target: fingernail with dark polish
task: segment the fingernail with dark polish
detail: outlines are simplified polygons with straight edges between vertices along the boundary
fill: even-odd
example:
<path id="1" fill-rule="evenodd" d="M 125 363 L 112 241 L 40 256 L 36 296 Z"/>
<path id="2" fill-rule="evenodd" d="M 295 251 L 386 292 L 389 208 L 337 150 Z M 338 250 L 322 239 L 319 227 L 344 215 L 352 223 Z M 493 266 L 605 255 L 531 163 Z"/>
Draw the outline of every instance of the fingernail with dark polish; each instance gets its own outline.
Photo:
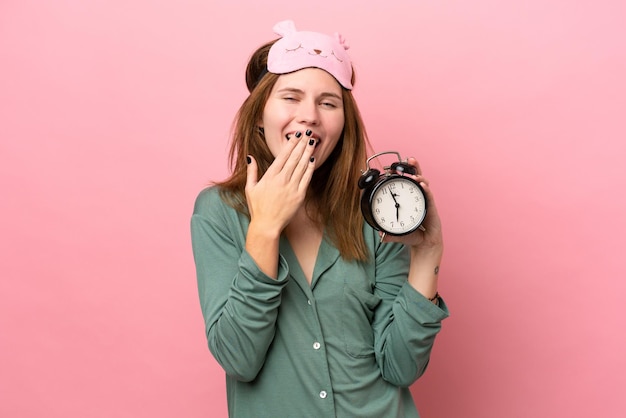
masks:
<path id="1" fill-rule="evenodd" d="M 290 134 L 288 134 L 287 136 L 286 134 L 286 139 L 289 140 L 290 140 Z"/>
<path id="2" fill-rule="evenodd" d="M 305 133 L 307 136 L 311 136 L 312 132 L 310 129 L 305 132 Z"/>
<path id="3" fill-rule="evenodd" d="M 246 156 L 247 164 L 250 164 L 252 161 L 250 156 Z"/>
<path id="4" fill-rule="evenodd" d="M 311 157 L 310 160 L 311 163 L 313 163 L 315 159 L 313 158 L 315 157 Z"/>
<path id="5" fill-rule="evenodd" d="M 300 138 L 302 134 L 299 130 L 298 132 L 295 133 L 295 136 L 298 138 Z"/>
<path id="6" fill-rule="evenodd" d="M 313 145 L 315 143 L 314 139 L 310 139 L 309 141 L 309 145 Z"/>

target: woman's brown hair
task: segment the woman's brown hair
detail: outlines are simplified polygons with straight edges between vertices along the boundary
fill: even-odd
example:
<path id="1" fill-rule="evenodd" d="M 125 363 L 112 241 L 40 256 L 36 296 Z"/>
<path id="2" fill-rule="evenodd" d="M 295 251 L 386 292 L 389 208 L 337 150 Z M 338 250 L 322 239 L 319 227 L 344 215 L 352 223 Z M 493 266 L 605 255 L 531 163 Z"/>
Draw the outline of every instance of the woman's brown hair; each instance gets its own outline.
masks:
<path id="1" fill-rule="evenodd" d="M 308 213 L 313 221 L 326 228 L 326 232 L 344 259 L 366 261 L 369 255 L 363 236 L 363 218 L 360 212 L 360 191 L 357 185 L 361 172 L 361 166 L 365 163 L 369 145 L 364 125 L 354 97 L 350 91 L 342 87 L 342 94 L 345 120 L 343 132 L 333 151 L 325 162 L 315 170 L 308 190 L 305 204 L 315 202 L 316 213 Z M 257 49 L 250 59 L 246 71 L 246 83 L 250 94 L 239 109 L 232 126 L 232 139 L 229 155 L 229 160 L 232 171 L 231 176 L 223 182 L 216 183 L 225 201 L 241 213 L 248 214 L 245 193 L 247 174 L 246 155 L 253 155 L 257 161 L 259 178 L 264 174 L 274 159 L 258 126 L 258 121 L 262 119 L 265 104 L 279 75 L 267 72 L 266 67 L 268 51 L 275 41 L 271 41 Z M 353 70 L 352 80 L 353 86 L 355 77 Z"/>

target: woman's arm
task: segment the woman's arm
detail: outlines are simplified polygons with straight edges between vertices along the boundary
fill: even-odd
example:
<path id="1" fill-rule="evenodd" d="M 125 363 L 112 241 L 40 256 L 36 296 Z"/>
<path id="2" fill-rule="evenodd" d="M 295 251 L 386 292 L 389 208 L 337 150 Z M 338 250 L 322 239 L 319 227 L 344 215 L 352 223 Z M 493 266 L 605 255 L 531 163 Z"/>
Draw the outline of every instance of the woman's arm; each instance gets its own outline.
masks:
<path id="1" fill-rule="evenodd" d="M 377 333 L 377 354 L 383 377 L 390 382 L 402 386 L 408 386 L 423 374 L 429 361 L 435 337 L 441 328 L 441 321 L 449 315 L 444 301 L 438 297 L 438 275 L 443 253 L 443 241 L 441 223 L 432 192 L 427 181 L 422 175 L 417 161 L 412 157 L 407 161 L 417 169 L 417 175 L 404 174 L 420 182 L 428 201 L 428 212 L 423 224 L 424 230 L 419 229 L 410 235 L 399 237 L 385 236 L 383 242 L 398 242 L 404 244 L 409 258 L 408 272 L 402 273 L 401 265 L 403 261 L 398 254 L 389 253 L 385 248 L 377 257 L 376 291 L 383 300 L 376 313 L 377 319 L 375 326 Z"/>
<path id="2" fill-rule="evenodd" d="M 410 269 L 410 251 L 404 246 L 397 244 L 380 244 L 376 253 L 376 282 L 374 292 L 381 300 L 375 312 L 373 325 L 376 359 L 384 379 L 398 386 L 409 386 L 422 375 L 428 364 L 435 338 L 441 328 L 441 321 L 449 315 L 444 301 L 440 300 L 438 305 L 433 303 L 425 296 L 416 290 L 407 280 L 407 275 Z"/>
<path id="3" fill-rule="evenodd" d="M 276 257 L 277 271 L 276 277 L 270 277 L 261 270 L 244 247 L 247 219 L 223 203 L 216 189 L 207 189 L 198 196 L 191 221 L 191 234 L 200 301 L 205 323 L 208 344 L 212 354 L 228 375 L 244 381 L 250 381 L 254 379 L 263 365 L 267 351 L 274 337 L 276 319 L 281 300 L 281 292 L 287 281 L 287 267 L 285 261 Z"/>

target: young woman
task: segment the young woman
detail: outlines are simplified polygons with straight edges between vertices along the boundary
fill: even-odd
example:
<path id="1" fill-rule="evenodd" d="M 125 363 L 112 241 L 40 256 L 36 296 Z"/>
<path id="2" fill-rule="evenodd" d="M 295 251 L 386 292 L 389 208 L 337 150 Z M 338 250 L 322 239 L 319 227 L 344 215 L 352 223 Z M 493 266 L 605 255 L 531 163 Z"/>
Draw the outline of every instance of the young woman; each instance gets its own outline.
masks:
<path id="1" fill-rule="evenodd" d="M 234 417 L 415 417 L 419 416 L 408 388 L 424 372 L 442 320 L 448 316 L 447 308 L 437 291 L 437 277 L 443 252 L 442 229 L 432 193 L 414 158 L 407 161 L 415 167 L 430 207 L 422 229 L 402 237 L 383 237 L 365 222 L 360 211 L 360 190 L 357 185 L 367 158 L 367 142 L 365 129 L 351 91 L 355 78 L 343 37 L 296 30 L 292 21 L 283 21 L 273 28 L 282 37 L 257 49 L 247 65 L 246 80 L 250 93 L 235 118 L 230 156 L 232 176 L 203 190 L 198 196 L 190 224 L 199 291 L 209 348 L 226 373 L 229 416 Z"/>

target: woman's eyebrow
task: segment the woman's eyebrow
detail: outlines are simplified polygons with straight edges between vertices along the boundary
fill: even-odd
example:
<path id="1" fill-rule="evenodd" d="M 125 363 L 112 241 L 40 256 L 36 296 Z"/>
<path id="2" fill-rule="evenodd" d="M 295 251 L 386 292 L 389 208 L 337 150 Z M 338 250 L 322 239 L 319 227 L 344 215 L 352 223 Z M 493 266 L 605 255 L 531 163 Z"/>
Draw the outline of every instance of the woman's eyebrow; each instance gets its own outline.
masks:
<path id="1" fill-rule="evenodd" d="M 340 100 L 342 100 L 342 97 L 339 95 L 335 93 L 331 92 L 325 92 L 323 93 L 319 96 L 323 98 L 326 97 L 331 97 Z"/>
<path id="2" fill-rule="evenodd" d="M 278 90 L 279 94 L 281 92 L 290 92 L 295 93 L 304 94 L 304 91 L 300 89 L 289 87 L 285 87 Z"/>

